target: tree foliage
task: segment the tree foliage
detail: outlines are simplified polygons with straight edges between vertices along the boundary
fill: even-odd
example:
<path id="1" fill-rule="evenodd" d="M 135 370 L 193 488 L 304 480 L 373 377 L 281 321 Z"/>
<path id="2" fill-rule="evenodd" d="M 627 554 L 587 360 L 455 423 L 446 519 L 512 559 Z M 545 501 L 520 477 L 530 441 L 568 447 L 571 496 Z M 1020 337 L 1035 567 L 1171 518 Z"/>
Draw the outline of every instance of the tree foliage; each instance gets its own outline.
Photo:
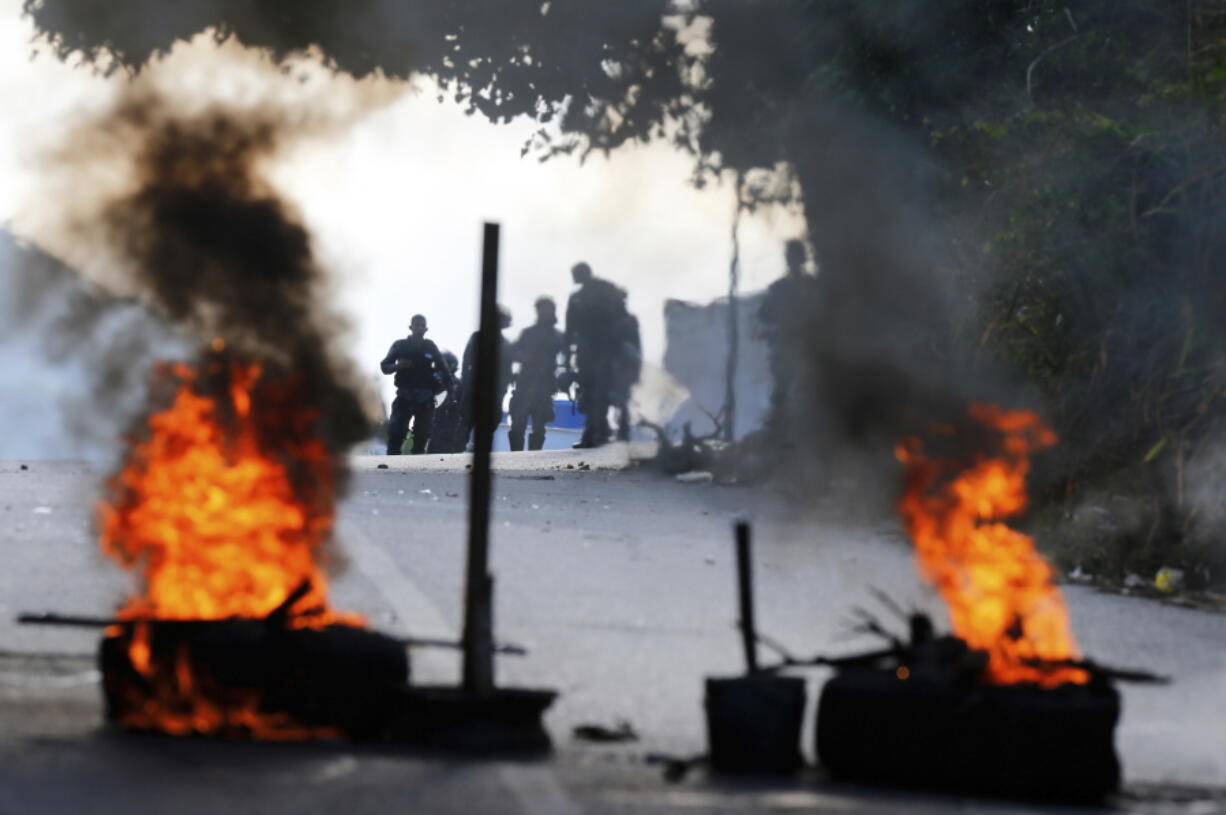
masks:
<path id="1" fill-rule="evenodd" d="M 914 312 L 940 313 L 919 269 L 937 269 L 944 286 L 977 294 L 971 314 L 947 329 L 984 356 L 1005 361 L 1043 392 L 1067 452 L 1058 497 L 1071 498 L 1086 484 L 1124 471 L 1158 497 L 1142 549 L 1145 566 L 1189 554 L 1185 542 L 1205 539 L 1202 506 L 1188 497 L 1188 474 L 1226 444 L 1220 417 L 1226 386 L 1226 178 L 1226 0 L 883 0 L 866 4 L 831 0 L 450 0 L 180 0 L 172 5 L 142 0 L 28 0 L 27 9 L 59 50 L 130 68 L 207 27 L 281 56 L 315 46 L 341 71 L 429 76 L 471 111 L 496 122 L 526 114 L 549 126 L 535 146 L 546 153 L 614 149 L 627 141 L 666 137 L 695 154 L 699 177 L 712 168 L 746 173 L 788 167 L 788 183 L 758 190 L 759 195 L 801 195 L 829 294 L 846 307 L 861 297 L 882 324 L 904 325 Z M 866 274 L 886 268 L 901 291 L 894 298 L 862 298 Z M 828 332 L 854 332 L 836 312 Z M 855 335 L 871 351 L 881 332 Z"/>

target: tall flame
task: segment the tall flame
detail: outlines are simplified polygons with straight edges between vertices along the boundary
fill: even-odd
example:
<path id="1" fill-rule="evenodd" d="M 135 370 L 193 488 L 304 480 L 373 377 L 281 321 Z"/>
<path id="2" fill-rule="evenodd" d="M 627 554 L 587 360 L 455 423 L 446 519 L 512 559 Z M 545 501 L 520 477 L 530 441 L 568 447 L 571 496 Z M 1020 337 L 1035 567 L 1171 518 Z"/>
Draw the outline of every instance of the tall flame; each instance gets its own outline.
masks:
<path id="1" fill-rule="evenodd" d="M 207 393 L 201 386 L 201 372 L 181 363 L 168 370 L 180 382 L 171 406 L 149 417 L 149 437 L 134 447 L 124 467 L 110 483 L 110 499 L 100 503 L 101 549 L 124 565 L 140 569 L 144 591 L 129 600 L 120 617 L 205 620 L 232 617 L 262 617 L 276 608 L 306 579 L 312 591 L 297 604 L 301 608 L 325 609 L 327 581 L 316 559 L 331 532 L 334 518 L 335 461 L 322 441 L 306 432 L 278 433 L 278 449 L 271 451 L 262 431 L 270 420 L 283 427 L 310 427 L 314 411 L 283 398 L 257 412 L 252 397 L 264 374 L 259 364 L 214 356 L 202 367 L 205 375 L 226 381 L 228 402 Z M 301 618 L 316 626 L 333 620 L 335 616 L 324 613 Z M 291 464 L 299 474 L 297 481 L 309 483 L 309 490 L 301 489 L 291 475 Z"/>
<path id="2" fill-rule="evenodd" d="M 292 381 L 269 378 L 259 364 L 227 355 L 219 340 L 201 367 L 178 364 L 161 368 L 178 384 L 172 404 L 148 418 L 148 436 L 133 447 L 123 467 L 110 481 L 108 498 L 99 504 L 102 551 L 141 576 L 141 590 L 127 601 L 118 616 L 127 620 L 212 620 L 265 617 L 282 607 L 301 585 L 310 585 L 285 616 L 288 625 L 318 627 L 335 623 L 362 625 L 359 615 L 334 612 L 327 607 L 327 580 L 317 560 L 333 529 L 336 470 L 334 455 L 312 430 L 317 415 L 313 408 L 300 404 Z M 309 738 L 335 735 L 333 731 L 297 725 L 283 714 L 262 710 L 259 691 L 221 687 L 193 665 L 187 650 L 161 655 L 152 648 L 149 623 L 135 622 L 108 633 L 125 639 L 130 666 L 143 677 L 142 689 L 124 688 L 132 695 L 120 720 L 129 726 L 175 733 L 236 733 L 256 738 Z"/>
<path id="3" fill-rule="evenodd" d="M 954 633 L 971 647 L 988 653 L 987 680 L 999 684 L 1031 682 L 1047 687 L 1089 681 L 1085 671 L 1074 667 L 1037 664 L 1076 659 L 1078 655 L 1063 597 L 1055 583 L 1052 567 L 1036 550 L 1032 539 L 1002 522 L 1022 512 L 1027 504 L 1026 483 L 1032 452 L 1054 445 L 1056 436 L 1033 411 L 1006 411 L 992 405 L 977 404 L 970 407 L 970 417 L 999 436 L 999 451 L 993 456 L 977 455 L 970 464 L 926 456 L 922 440 L 913 437 L 897 448 L 897 456 L 906 466 L 906 489 L 899 508 L 916 549 L 921 574 L 936 586 L 949 608 Z"/>

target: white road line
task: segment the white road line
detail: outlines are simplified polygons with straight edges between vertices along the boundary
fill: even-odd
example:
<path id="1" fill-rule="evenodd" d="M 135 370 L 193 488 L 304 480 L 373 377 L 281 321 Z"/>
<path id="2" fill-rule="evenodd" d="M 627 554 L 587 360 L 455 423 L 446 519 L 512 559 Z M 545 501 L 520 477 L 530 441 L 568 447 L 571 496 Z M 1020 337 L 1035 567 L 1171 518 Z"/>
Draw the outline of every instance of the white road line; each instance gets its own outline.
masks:
<path id="1" fill-rule="evenodd" d="M 544 765 L 516 764 L 501 764 L 498 768 L 503 782 L 510 791 L 520 809 L 527 815 L 578 815 L 583 811 L 560 785 L 552 769 Z"/>
<path id="2" fill-rule="evenodd" d="M 397 566 L 386 550 L 373 543 L 355 523 L 345 524 L 341 537 L 346 541 L 346 548 L 358 570 L 371 582 L 391 607 L 407 633 L 415 636 L 449 638 L 457 637 L 456 628 L 449 624 L 439 610 Z M 498 774 L 524 815 L 579 815 L 583 811 L 561 786 L 551 768 L 544 764 L 506 764 L 497 765 Z M 417 649 L 412 656 L 413 674 L 428 681 L 458 682 L 458 656 L 434 649 Z"/>
<path id="3" fill-rule="evenodd" d="M 403 635 L 426 638 L 453 639 L 457 637 L 456 628 L 447 622 L 440 611 L 398 567 L 386 550 L 372 542 L 356 523 L 349 523 L 342 529 L 342 538 L 346 541 L 345 549 L 362 575 L 372 583 L 395 613 Z M 413 649 L 411 662 L 414 677 L 429 682 L 457 682 L 459 676 L 458 653 L 434 648 Z"/>

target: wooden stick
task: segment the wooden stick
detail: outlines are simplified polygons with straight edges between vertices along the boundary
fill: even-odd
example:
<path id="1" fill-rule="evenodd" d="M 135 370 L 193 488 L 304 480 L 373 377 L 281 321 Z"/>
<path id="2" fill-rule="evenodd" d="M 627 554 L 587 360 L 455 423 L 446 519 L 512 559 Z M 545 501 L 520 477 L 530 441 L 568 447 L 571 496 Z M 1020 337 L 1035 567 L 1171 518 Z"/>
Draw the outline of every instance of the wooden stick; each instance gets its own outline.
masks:
<path id="1" fill-rule="evenodd" d="M 101 628 L 113 626 L 128 626 L 145 623 L 156 624 L 163 623 L 211 622 L 206 620 L 178 620 L 162 618 L 138 618 L 122 619 L 48 613 L 27 613 L 20 614 L 17 618 L 18 624 L 48 625 L 70 627 Z M 387 638 L 407 647 L 414 648 L 432 648 L 461 649 L 463 642 L 436 638 L 392 637 Z M 529 652 L 523 646 L 507 643 L 495 643 L 493 649 L 495 653 L 511 656 L 525 656 Z M 259 618 L 227 618 L 216 622 L 239 620 L 263 621 Z"/>

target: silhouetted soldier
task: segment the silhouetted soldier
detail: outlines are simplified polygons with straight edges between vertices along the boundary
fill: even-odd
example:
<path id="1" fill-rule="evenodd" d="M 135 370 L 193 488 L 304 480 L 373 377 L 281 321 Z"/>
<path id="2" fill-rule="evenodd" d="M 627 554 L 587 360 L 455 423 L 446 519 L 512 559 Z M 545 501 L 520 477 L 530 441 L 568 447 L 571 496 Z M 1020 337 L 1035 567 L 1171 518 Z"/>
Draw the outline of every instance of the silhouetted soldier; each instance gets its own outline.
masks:
<path id="1" fill-rule="evenodd" d="M 393 403 L 388 425 L 387 455 L 400 455 L 411 421 L 413 425 L 412 455 L 425 452 L 430 436 L 435 407 L 435 397 L 440 383 L 444 388 L 451 387 L 451 376 L 435 343 L 423 337 L 428 330 L 426 318 L 419 314 L 411 318 L 409 337 L 395 341 L 380 366 L 385 375 L 395 375 L 396 397 Z"/>
<path id="2" fill-rule="evenodd" d="M 459 438 L 461 429 L 462 415 L 462 407 L 459 400 L 462 384 L 459 379 L 459 359 L 451 351 L 443 351 L 442 356 L 446 367 L 451 374 L 451 385 L 444 388 L 446 395 L 442 402 L 437 405 L 434 420 L 434 425 L 428 448 L 429 453 L 451 453 L 462 452 L 465 440 Z"/>
<path id="3" fill-rule="evenodd" d="M 817 298 L 816 278 L 806 273 L 804 269 L 807 251 L 803 240 L 788 240 L 785 246 L 786 271 L 784 276 L 769 286 L 757 315 L 758 334 L 767 343 L 773 384 L 769 422 L 777 427 L 784 415 L 784 410 L 790 395 L 792 380 L 790 368 L 798 350 L 803 344 L 803 333 L 808 321 L 815 317 Z"/>
<path id="4" fill-rule="evenodd" d="M 474 398 L 476 383 L 476 366 L 478 339 L 480 331 L 471 333 L 463 354 L 461 373 L 461 381 L 463 385 L 460 398 L 462 413 L 461 421 L 463 445 L 465 448 L 472 431 L 475 417 Z M 495 388 L 495 415 L 499 421 L 502 415 L 502 404 L 512 379 L 512 356 L 510 343 L 500 332 L 499 369 L 499 378 Z M 500 329 L 504 330 L 512 324 L 510 310 L 499 304 Z"/>
<path id="5" fill-rule="evenodd" d="M 631 424 L 629 408 L 629 399 L 634 385 L 638 383 L 642 367 L 642 357 L 639 324 L 637 318 L 627 312 L 623 321 L 619 350 L 614 367 L 614 379 L 612 391 L 612 404 L 617 417 L 617 440 L 622 441 L 629 441 Z"/>
<path id="6" fill-rule="evenodd" d="M 519 366 L 510 403 L 511 424 L 508 436 L 511 451 L 524 450 L 525 433 L 530 420 L 533 428 L 527 444 L 530 450 L 542 450 L 546 434 L 546 425 L 554 419 L 553 398 L 557 385 L 560 362 L 564 367 L 565 349 L 563 334 L 555 328 L 557 322 L 556 305 L 550 297 L 541 297 L 535 303 L 537 321 L 522 331 L 512 350 L 513 359 Z"/>
<path id="7" fill-rule="evenodd" d="M 626 319 L 626 292 L 611 282 L 595 277 L 588 263 L 581 262 L 572 267 L 572 276 L 579 289 L 570 296 L 567 308 L 565 338 L 568 356 L 573 349 L 573 363 L 579 388 L 579 408 L 586 417 L 582 438 L 574 447 L 595 447 L 608 442 L 610 434 L 608 413 L 617 379 L 616 370 L 619 351 L 625 333 Z"/>

